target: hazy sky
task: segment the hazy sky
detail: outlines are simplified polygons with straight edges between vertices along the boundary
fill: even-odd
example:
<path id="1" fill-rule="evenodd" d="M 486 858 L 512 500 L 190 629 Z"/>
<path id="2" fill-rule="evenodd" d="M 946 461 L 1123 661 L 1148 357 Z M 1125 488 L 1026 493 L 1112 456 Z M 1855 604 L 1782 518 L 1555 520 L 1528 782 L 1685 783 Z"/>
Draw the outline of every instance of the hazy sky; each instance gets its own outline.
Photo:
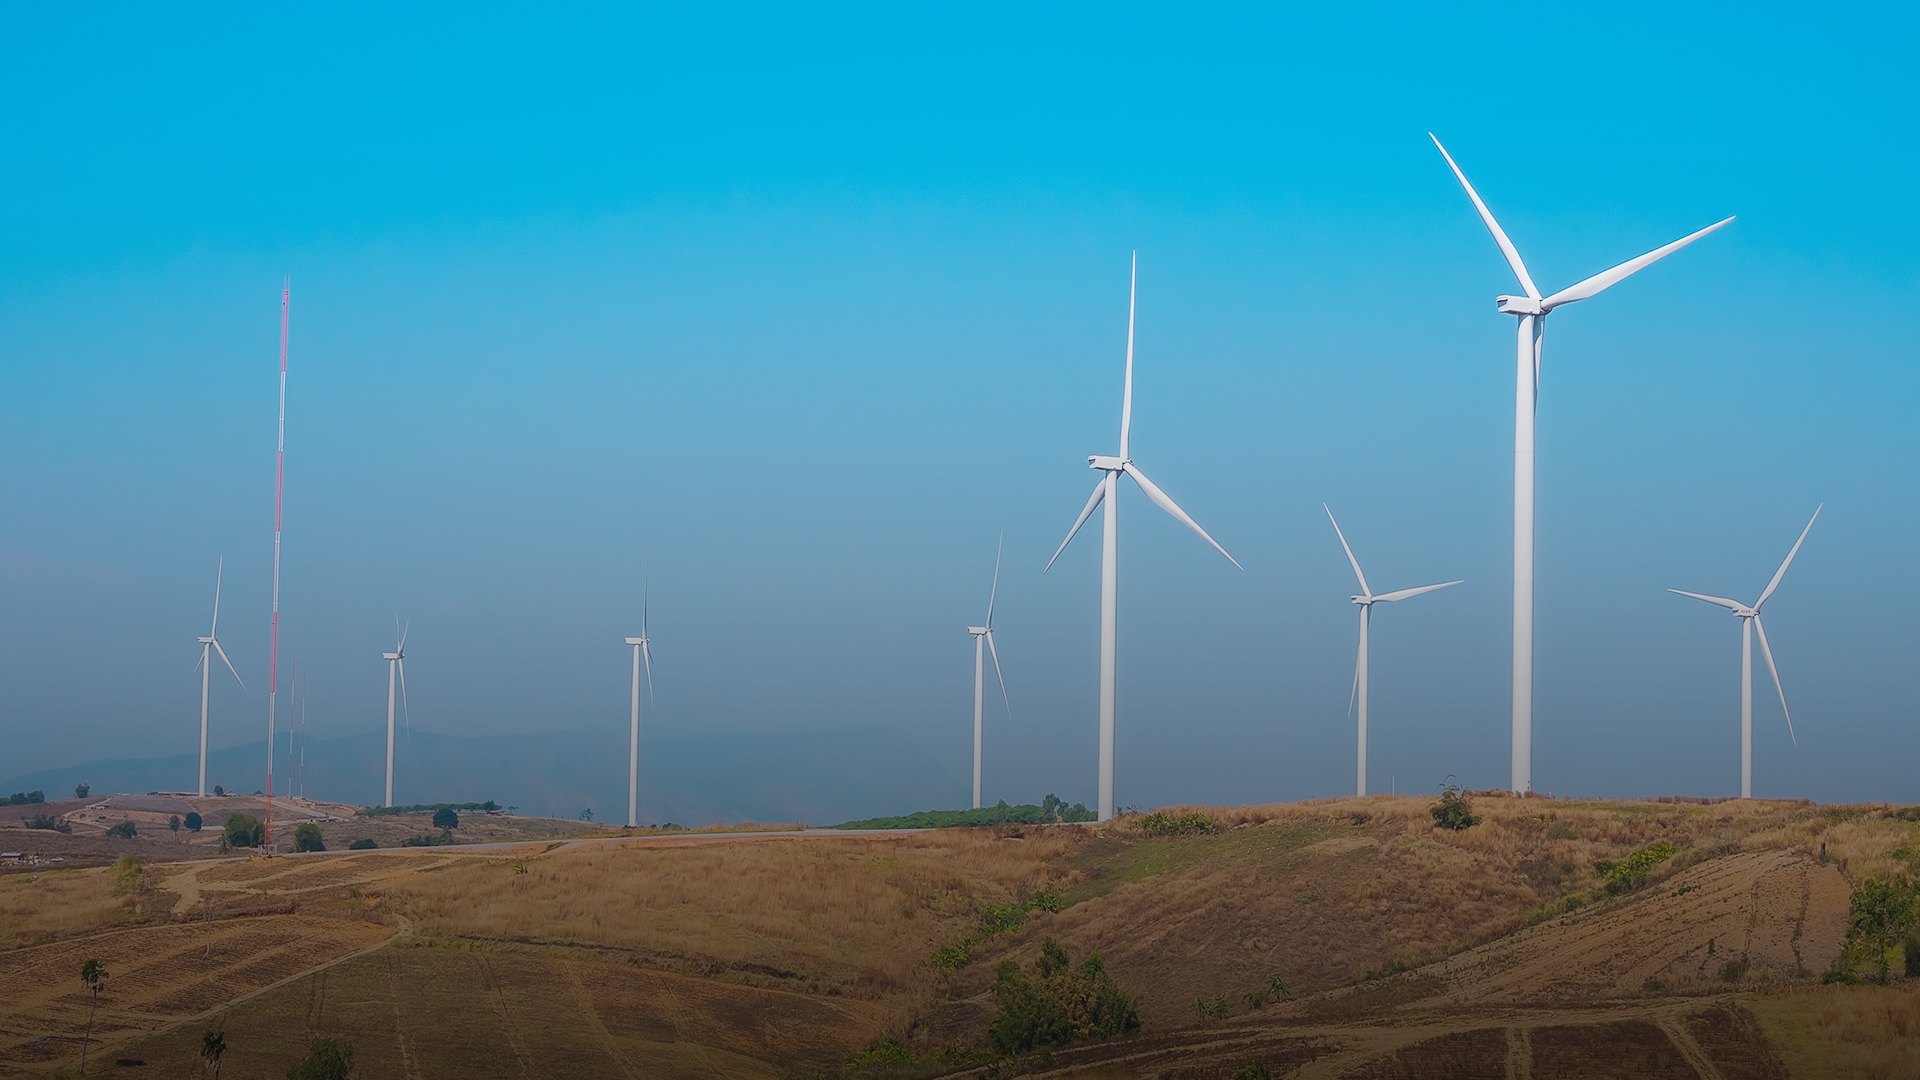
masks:
<path id="1" fill-rule="evenodd" d="M 215 680 L 214 745 L 256 741 L 264 731 L 280 282 L 292 276 L 282 682 L 297 662 L 316 737 L 381 724 L 394 617 L 406 620 L 415 726 L 452 735 L 623 727 L 628 650 L 650 582 L 660 733 L 900 729 L 954 766 L 926 783 L 929 806 L 965 803 L 973 648 L 1000 533 L 1007 544 L 996 625 L 1014 710 L 987 713 L 987 799 L 1095 796 L 1098 531 L 1041 573 L 1117 440 L 1129 253 L 1141 259 L 1134 459 L 1247 567 L 1239 572 L 1130 488 L 1122 494 L 1118 802 L 1256 802 L 1344 792 L 1352 774 L 1353 581 L 1319 504 L 1333 504 L 1377 590 L 1463 577 L 1466 585 L 1380 610 L 1374 624 L 1373 785 L 1507 783 L 1513 321 L 1492 305 L 1515 282 L 1425 133 L 1443 137 L 1550 291 L 1729 215 L 1735 224 L 1550 323 L 1539 412 L 1537 788 L 1563 795 L 1738 791 L 1738 620 L 1665 588 L 1754 598 L 1817 503 L 1827 508 L 1766 614 L 1800 739 L 1792 745 L 1763 667 L 1756 673 L 1755 793 L 1823 799 L 1920 799 L 1912 611 L 1920 604 L 1916 154 L 1913 9 L 1651 5 L 1502 12 L 1482 5 L 1186 11 L 1161 5 L 589 9 L 459 6 L 10 7 L 0 21 L 0 773 L 191 749 L 216 559 L 227 557 L 221 636 L 250 689 Z"/>

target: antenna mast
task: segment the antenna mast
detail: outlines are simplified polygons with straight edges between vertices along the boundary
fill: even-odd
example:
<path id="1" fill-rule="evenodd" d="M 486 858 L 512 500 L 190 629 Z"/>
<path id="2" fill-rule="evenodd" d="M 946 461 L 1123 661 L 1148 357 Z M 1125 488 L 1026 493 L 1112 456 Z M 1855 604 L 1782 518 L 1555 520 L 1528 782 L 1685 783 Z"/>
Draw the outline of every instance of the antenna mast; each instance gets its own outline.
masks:
<path id="1" fill-rule="evenodd" d="M 279 384 L 279 420 L 277 433 L 271 640 L 270 654 L 266 792 L 266 817 L 263 839 L 267 852 L 271 852 L 272 809 L 277 708 L 277 654 L 279 625 L 284 475 L 285 413 L 288 333 L 290 302 L 290 277 L 283 287 L 281 362 Z"/>

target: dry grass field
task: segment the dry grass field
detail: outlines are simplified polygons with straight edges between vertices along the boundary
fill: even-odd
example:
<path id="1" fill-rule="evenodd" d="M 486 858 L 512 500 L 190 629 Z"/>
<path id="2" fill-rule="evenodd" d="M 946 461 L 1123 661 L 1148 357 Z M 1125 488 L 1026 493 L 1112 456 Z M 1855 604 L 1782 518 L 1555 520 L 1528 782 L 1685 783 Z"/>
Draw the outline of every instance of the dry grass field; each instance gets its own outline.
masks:
<path id="1" fill-rule="evenodd" d="M 1368 798 L 1210 811 L 1212 830 L 1156 834 L 1137 816 L 1103 826 L 1000 827 L 883 835 L 659 836 L 535 839 L 496 850 L 404 849 L 0 876 L 0 978 L 11 1004 L 0 1024 L 0 1076 L 40 1076 L 75 1059 L 88 1003 L 76 976 L 82 958 L 107 963 L 93 1058 L 129 1075 L 187 1074 L 201 1032 L 226 1030 L 230 1076 L 280 1076 L 316 1034 L 354 1043 L 359 1076 L 824 1076 L 879 1036 L 900 1039 L 926 1060 L 947 1043 L 983 1046 L 994 966 L 1007 957 L 1030 963 L 1043 936 L 1103 957 L 1121 985 L 1140 995 L 1145 1029 L 1132 1039 L 1059 1051 L 1029 1068 L 1068 1077 L 1227 1077 L 1251 1062 L 1278 1076 L 1918 1076 L 1920 1000 L 1911 986 L 1819 986 L 1840 951 L 1852 884 L 1914 874 L 1920 827 L 1893 808 L 1746 802 L 1593 803 L 1479 796 L 1480 824 L 1458 833 L 1434 829 L 1426 798 Z M 1610 896 L 1602 870 L 1653 844 L 1672 845 L 1634 890 Z M 934 953 L 965 945 L 967 963 L 936 967 Z M 1277 975 L 1292 995 L 1249 1001 Z M 1010 906 L 1045 894 L 1052 903 L 1009 917 Z"/>

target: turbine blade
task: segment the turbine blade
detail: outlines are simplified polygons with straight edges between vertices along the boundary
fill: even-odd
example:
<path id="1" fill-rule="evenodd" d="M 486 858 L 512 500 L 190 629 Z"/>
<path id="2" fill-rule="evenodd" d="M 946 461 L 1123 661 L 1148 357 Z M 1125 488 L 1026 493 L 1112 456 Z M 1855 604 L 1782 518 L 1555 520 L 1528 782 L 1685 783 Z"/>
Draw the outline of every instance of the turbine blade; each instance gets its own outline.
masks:
<path id="1" fill-rule="evenodd" d="M 989 606 L 984 626 L 990 629 L 992 624 L 992 618 L 997 591 L 997 579 L 1000 566 L 1004 540 L 1004 533 L 1002 533 L 1000 542 L 996 549 L 996 564 L 990 594 Z"/>
<path id="2" fill-rule="evenodd" d="M 217 637 L 217 626 L 220 602 L 221 586 L 223 575 L 224 556 L 221 556 L 217 565 L 216 584 L 216 592 L 214 603 L 212 621 L 209 637 Z"/>
<path id="3" fill-rule="evenodd" d="M 640 646 L 647 682 L 650 706 L 655 702 L 653 686 L 651 679 L 650 645 L 647 641 L 643 640 Z M 643 627 L 643 639 L 644 637 L 644 625 Z"/>
<path id="4" fill-rule="evenodd" d="M 1734 218 L 1730 217 L 1650 252 L 1585 280 L 1544 299 L 1540 304 L 1544 312 L 1560 305 L 1588 298 L 1601 292 L 1636 272 L 1730 223 Z"/>
<path id="5" fill-rule="evenodd" d="M 398 643 L 395 651 L 404 655 L 404 645 L 407 637 L 410 632 L 410 617 L 404 628 L 399 635 Z"/>
<path id="6" fill-rule="evenodd" d="M 1088 502 L 1053 557 L 1049 561 L 1043 573 L 1049 570 L 1101 501 L 1104 495 L 1106 480 L 1104 473 L 1096 486 Z"/>
<path id="7" fill-rule="evenodd" d="M 1195 521 L 1187 514 L 1130 462 L 1124 462 L 1123 471 L 1134 479 L 1153 502 L 1203 538 L 1239 569 L 1245 569 Z"/>
<path id="8" fill-rule="evenodd" d="M 1781 565 L 1754 606 L 1756 612 L 1773 593 L 1783 578 L 1784 574 L 1800 548 L 1824 504 L 1820 504 Z"/>
<path id="9" fill-rule="evenodd" d="M 1711 596 L 1674 589 L 1670 589 L 1667 591 L 1724 607 L 1730 610 L 1739 611 L 1744 605 L 1731 599 Z"/>
<path id="10" fill-rule="evenodd" d="M 1437 138 L 1430 131 L 1429 136 L 1440 151 L 1485 223 L 1519 281 L 1529 297 L 1539 299 L 1540 295 L 1525 267 L 1517 250 L 1458 166 Z"/>
<path id="11" fill-rule="evenodd" d="M 216 640 L 211 643 L 211 648 L 217 651 L 244 690 L 246 686 L 243 679 L 238 674 L 232 663 Z"/>
<path id="12" fill-rule="evenodd" d="M 1352 552 L 1327 504 L 1323 503 L 1323 508 L 1326 512 L 1347 555 L 1361 587 L 1363 596 L 1371 596 L 1371 592 L 1357 559 Z"/>
<path id="13" fill-rule="evenodd" d="M 410 708 L 407 701 L 406 681 L 404 671 L 404 658 L 400 657 L 395 660 L 399 678 L 402 698 L 403 711 L 409 742 L 411 738 L 410 717 Z"/>
<path id="14" fill-rule="evenodd" d="M 993 660 L 995 668 L 1003 693 L 1003 699 L 1006 703 L 1009 719 L 1011 718 L 1010 696 L 1008 694 L 991 630 L 989 629 L 985 636 L 988 648 Z"/>
<path id="15" fill-rule="evenodd" d="M 1375 597 L 1376 602 L 1392 602 L 1455 585 L 1463 583 L 1464 579 L 1397 591 Z"/>
<path id="16" fill-rule="evenodd" d="M 650 604 L 650 584 L 643 585 L 643 603 L 642 638 L 648 637 L 648 612 Z"/>
<path id="17" fill-rule="evenodd" d="M 1356 652 L 1356 662 L 1350 684 L 1350 697 L 1346 715 L 1348 719 L 1352 717 L 1357 699 L 1357 691 L 1360 673 L 1361 654 L 1357 645 Z"/>
<path id="18" fill-rule="evenodd" d="M 193 666 L 192 670 L 196 672 L 199 670 L 202 664 L 207 662 L 210 646 L 203 645 L 202 655 Z"/>
<path id="19" fill-rule="evenodd" d="M 1135 311 L 1135 299 L 1137 295 L 1137 250 L 1133 255 L 1130 277 L 1129 318 L 1125 378 L 1119 447 L 1119 456 L 1124 461 L 1128 458 L 1131 413 L 1132 409 Z"/>
<path id="20" fill-rule="evenodd" d="M 1797 747 L 1797 736 L 1794 732 L 1777 668 L 1760 618 L 1756 612 L 1753 620 L 1762 650 L 1774 682 L 1793 743 Z"/>

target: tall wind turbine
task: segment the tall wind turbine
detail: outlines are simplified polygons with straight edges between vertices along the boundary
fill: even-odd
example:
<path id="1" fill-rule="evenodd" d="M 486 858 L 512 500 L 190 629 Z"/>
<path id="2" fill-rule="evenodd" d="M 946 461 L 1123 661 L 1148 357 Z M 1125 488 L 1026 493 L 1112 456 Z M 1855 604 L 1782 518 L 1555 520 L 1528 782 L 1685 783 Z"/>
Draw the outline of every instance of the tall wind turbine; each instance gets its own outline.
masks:
<path id="1" fill-rule="evenodd" d="M 1048 565 L 1052 566 L 1096 508 L 1104 502 L 1101 595 L 1098 820 L 1105 821 L 1113 816 L 1113 760 L 1116 688 L 1117 530 L 1117 478 L 1124 473 L 1131 478 L 1156 505 L 1196 532 L 1238 568 L 1239 564 L 1209 534 L 1145 476 L 1131 460 L 1129 450 L 1134 351 L 1134 310 L 1137 291 L 1137 252 L 1130 277 L 1129 324 L 1118 455 L 1089 455 L 1089 467 L 1103 474 L 1086 505 Z"/>
<path id="2" fill-rule="evenodd" d="M 650 665 L 650 647 L 647 626 L 648 600 L 643 598 L 642 634 L 637 637 L 627 637 L 624 641 L 633 648 L 633 662 L 631 692 L 630 750 L 629 757 L 630 774 L 627 827 L 637 827 L 638 753 L 639 719 L 641 672 L 644 664 L 650 704 L 653 698 Z"/>
<path id="3" fill-rule="evenodd" d="M 1362 592 L 1350 598 L 1359 608 L 1359 645 L 1353 687 L 1358 719 L 1357 794 L 1364 797 L 1367 792 L 1368 701 L 1369 681 L 1369 634 L 1371 606 L 1376 603 L 1394 602 L 1461 583 L 1464 579 L 1376 595 L 1372 593 L 1359 564 L 1329 508 L 1323 503 L 1326 511 L 1354 571 Z"/>
<path id="4" fill-rule="evenodd" d="M 1741 798 L 1751 798 L 1752 703 L 1751 645 L 1754 634 L 1758 634 L 1763 654 L 1772 675 L 1791 737 L 1797 745 L 1778 672 L 1760 618 L 1761 608 L 1777 588 L 1822 508 L 1821 504 L 1758 599 L 1750 607 L 1735 600 L 1672 589 L 1668 591 L 1729 609 L 1742 621 L 1741 723 Z"/>
<path id="5" fill-rule="evenodd" d="M 389 664 L 388 706 L 386 747 L 385 806 L 390 808 L 394 805 L 393 794 L 394 743 L 395 735 L 395 697 L 396 675 L 403 706 L 406 693 L 404 675 L 404 645 L 407 634 L 404 629 L 397 636 L 396 650 L 381 654 Z"/>
<path id="6" fill-rule="evenodd" d="M 1531 790 L 1533 671 L 1534 503 L 1535 485 L 1535 419 L 1545 318 L 1555 307 L 1592 297 L 1642 269 L 1735 220 L 1730 217 L 1546 297 L 1540 296 L 1517 250 L 1438 138 L 1429 133 L 1486 225 L 1525 292 L 1524 296 L 1497 295 L 1498 310 L 1518 317 L 1515 420 L 1513 653 L 1512 670 L 1512 790 L 1521 794 Z"/>
<path id="7" fill-rule="evenodd" d="M 199 778 L 198 795 L 206 796 L 206 762 L 208 731 L 210 656 L 214 651 L 219 654 L 244 690 L 246 686 L 217 640 L 217 628 L 224 557 L 217 564 L 216 585 L 212 621 L 209 635 L 197 639 L 203 645 L 202 655 L 197 665 L 202 675 L 202 694 L 200 722 Z"/>
<path id="8" fill-rule="evenodd" d="M 981 626 L 969 626 L 968 631 L 974 638 L 976 647 L 974 680 L 972 806 L 978 810 L 982 804 L 982 724 L 984 689 L 984 665 L 983 646 L 992 653 L 993 660 L 1010 716 L 1010 704 L 992 635 L 992 618 L 995 598 L 997 594 L 997 577 L 1000 564 L 1000 552 L 997 548 L 995 569 L 985 624 Z"/>

